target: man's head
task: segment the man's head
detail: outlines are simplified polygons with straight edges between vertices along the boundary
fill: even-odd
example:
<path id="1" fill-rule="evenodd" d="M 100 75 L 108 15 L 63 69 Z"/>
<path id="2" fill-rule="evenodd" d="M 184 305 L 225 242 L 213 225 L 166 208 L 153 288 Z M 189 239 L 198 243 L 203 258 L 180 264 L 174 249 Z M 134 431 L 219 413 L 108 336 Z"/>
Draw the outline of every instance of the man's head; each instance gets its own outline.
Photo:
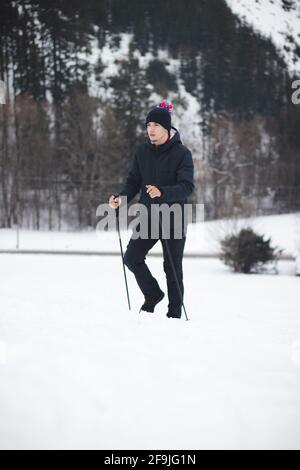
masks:
<path id="1" fill-rule="evenodd" d="M 170 134 L 171 128 L 171 111 L 173 108 L 172 104 L 168 104 L 167 102 L 163 101 L 156 107 L 151 110 L 148 114 L 146 118 L 146 125 L 149 138 L 153 144 L 159 144 L 167 140 L 167 138 Z"/>
<path id="2" fill-rule="evenodd" d="M 169 131 L 166 129 L 160 124 L 156 122 L 152 121 L 151 121 L 147 123 L 147 128 L 148 136 L 152 143 L 158 145 L 166 141 L 169 135 Z"/>

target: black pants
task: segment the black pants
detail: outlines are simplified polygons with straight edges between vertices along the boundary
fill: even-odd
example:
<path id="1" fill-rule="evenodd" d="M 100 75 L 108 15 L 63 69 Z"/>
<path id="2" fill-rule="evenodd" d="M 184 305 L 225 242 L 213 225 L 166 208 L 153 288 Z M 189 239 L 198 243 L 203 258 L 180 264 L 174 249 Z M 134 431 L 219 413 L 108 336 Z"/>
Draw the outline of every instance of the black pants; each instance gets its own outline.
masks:
<path id="1" fill-rule="evenodd" d="M 145 261 L 146 254 L 160 239 L 163 249 L 163 267 L 166 276 L 169 302 L 168 307 L 169 312 L 179 317 L 181 316 L 181 299 L 173 272 L 168 253 L 166 243 L 168 244 L 170 253 L 172 258 L 183 299 L 184 294 L 183 275 L 182 265 L 183 253 L 186 240 L 186 235 L 180 239 L 164 239 L 160 233 L 159 238 L 150 239 L 152 238 L 145 239 L 139 238 L 135 239 L 131 238 L 128 244 L 124 257 L 124 262 L 129 269 L 134 273 L 137 282 L 145 298 L 155 298 L 160 291 L 160 287 L 157 281 L 152 275 Z"/>

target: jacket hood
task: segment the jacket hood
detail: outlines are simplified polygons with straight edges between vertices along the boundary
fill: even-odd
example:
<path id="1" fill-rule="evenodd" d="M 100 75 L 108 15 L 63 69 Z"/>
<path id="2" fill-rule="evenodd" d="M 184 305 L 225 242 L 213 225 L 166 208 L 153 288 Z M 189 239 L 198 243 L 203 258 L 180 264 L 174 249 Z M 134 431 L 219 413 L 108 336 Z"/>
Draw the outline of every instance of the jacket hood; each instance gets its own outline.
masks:
<path id="1" fill-rule="evenodd" d="M 146 143 L 147 145 L 153 152 L 158 153 L 164 152 L 175 144 L 182 144 L 179 131 L 175 128 L 176 127 L 171 126 L 171 136 L 169 140 L 165 143 L 161 145 L 157 146 L 157 145 L 151 143 L 151 141 L 148 136 L 146 139 Z"/>

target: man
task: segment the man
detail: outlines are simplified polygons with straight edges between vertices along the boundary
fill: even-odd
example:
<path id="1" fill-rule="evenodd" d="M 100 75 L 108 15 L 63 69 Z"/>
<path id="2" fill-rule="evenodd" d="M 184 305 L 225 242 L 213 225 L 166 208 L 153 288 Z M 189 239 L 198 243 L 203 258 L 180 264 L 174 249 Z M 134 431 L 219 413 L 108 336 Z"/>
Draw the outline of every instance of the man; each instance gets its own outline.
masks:
<path id="1" fill-rule="evenodd" d="M 117 209 L 122 203 L 122 195 L 127 196 L 128 204 L 141 189 L 140 203 L 145 205 L 150 211 L 152 204 L 160 201 L 170 206 L 176 203 L 180 204 L 184 218 L 183 208 L 188 196 L 194 191 L 194 168 L 192 155 L 189 149 L 182 144 L 178 130 L 171 125 L 171 113 L 172 105 L 162 101 L 160 105 L 150 110 L 146 118 L 146 125 L 148 136 L 145 142 L 137 147 L 126 182 L 118 196 L 112 195 L 109 199 L 110 206 Z M 133 273 L 146 300 L 139 311 L 154 312 L 155 307 L 165 296 L 157 281 L 152 275 L 145 261 L 146 254 L 156 243 L 160 238 L 163 249 L 163 266 L 166 276 L 169 302 L 167 316 L 169 318 L 181 318 L 184 291 L 182 265 L 183 253 L 186 240 L 185 222 L 182 223 L 182 238 L 174 238 L 175 222 L 171 227 L 169 239 L 164 239 L 163 233 L 159 231 L 159 237 L 130 239 L 124 257 L 124 263 Z M 173 268 L 175 268 L 178 285 L 174 275 Z M 169 257 L 170 253 L 173 261 L 173 267 Z M 151 226 L 151 215 L 149 221 Z"/>

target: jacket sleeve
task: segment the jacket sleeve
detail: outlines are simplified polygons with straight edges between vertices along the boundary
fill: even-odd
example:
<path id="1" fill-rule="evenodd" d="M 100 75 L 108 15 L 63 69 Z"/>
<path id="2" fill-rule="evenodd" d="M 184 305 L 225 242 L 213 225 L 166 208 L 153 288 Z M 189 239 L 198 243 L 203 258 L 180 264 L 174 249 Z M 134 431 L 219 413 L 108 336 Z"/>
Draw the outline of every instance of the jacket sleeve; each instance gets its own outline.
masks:
<path id="1" fill-rule="evenodd" d="M 156 185 L 162 194 L 161 199 L 162 202 L 178 202 L 184 200 L 193 192 L 194 188 L 194 166 L 191 152 L 189 150 L 184 155 L 180 164 L 177 170 L 177 176 L 176 174 L 177 183 L 174 185 L 164 185 L 160 186 Z"/>
<path id="2" fill-rule="evenodd" d="M 127 204 L 130 204 L 129 203 L 139 191 L 141 187 L 142 178 L 140 172 L 139 167 L 137 161 L 137 154 L 135 153 L 131 163 L 131 165 L 127 178 L 123 187 L 119 193 L 120 196 L 125 195 L 123 196 L 127 196 Z"/>

